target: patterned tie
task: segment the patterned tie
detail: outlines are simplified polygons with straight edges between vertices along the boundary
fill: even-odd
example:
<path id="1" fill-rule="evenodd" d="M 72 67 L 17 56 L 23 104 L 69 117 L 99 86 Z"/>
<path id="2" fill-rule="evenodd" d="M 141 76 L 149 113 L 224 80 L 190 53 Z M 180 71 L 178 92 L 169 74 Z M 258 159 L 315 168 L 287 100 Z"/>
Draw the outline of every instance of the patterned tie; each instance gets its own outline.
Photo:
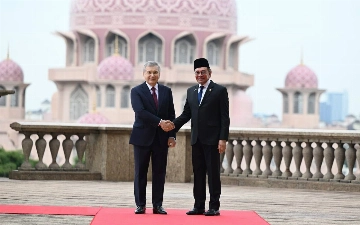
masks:
<path id="1" fill-rule="evenodd" d="M 158 107 L 158 102 L 157 95 L 155 89 L 156 91 L 155 87 L 153 87 L 151 88 L 152 92 L 152 96 L 154 100 L 156 107 L 157 109 Z"/>
<path id="2" fill-rule="evenodd" d="M 200 106 L 200 104 L 203 92 L 203 90 L 204 86 L 200 86 L 200 90 L 198 94 L 198 102 Z"/>

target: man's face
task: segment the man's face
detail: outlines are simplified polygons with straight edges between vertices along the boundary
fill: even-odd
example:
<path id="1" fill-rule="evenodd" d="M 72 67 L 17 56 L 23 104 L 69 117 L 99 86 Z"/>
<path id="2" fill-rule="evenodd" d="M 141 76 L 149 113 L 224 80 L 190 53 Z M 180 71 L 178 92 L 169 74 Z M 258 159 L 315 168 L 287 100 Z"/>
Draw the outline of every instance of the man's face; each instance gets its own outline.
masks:
<path id="1" fill-rule="evenodd" d="M 196 68 L 194 72 L 195 73 L 195 77 L 198 83 L 202 85 L 203 85 L 209 80 L 211 76 L 211 71 L 210 73 L 207 67 L 199 67 L 201 68 Z"/>
<path id="2" fill-rule="evenodd" d="M 154 86 L 155 86 L 159 79 L 160 75 L 159 68 L 156 66 L 152 66 L 154 67 L 146 67 L 144 72 L 143 75 L 145 80 L 149 85 Z"/>

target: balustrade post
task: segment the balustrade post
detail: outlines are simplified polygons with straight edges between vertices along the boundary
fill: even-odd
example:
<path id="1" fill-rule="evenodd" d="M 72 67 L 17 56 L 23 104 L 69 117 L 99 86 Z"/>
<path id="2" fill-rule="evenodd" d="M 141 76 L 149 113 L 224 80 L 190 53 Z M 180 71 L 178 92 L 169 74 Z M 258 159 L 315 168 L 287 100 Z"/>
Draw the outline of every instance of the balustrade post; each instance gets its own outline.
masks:
<path id="1" fill-rule="evenodd" d="M 267 177 L 271 175 L 272 173 L 271 169 L 270 168 L 271 160 L 273 155 L 272 154 L 272 150 L 271 141 L 265 141 L 265 145 L 263 146 L 262 151 L 263 154 L 266 167 L 262 174 L 262 177 Z"/>
<path id="2" fill-rule="evenodd" d="M 19 170 L 33 170 L 33 169 L 29 161 L 30 155 L 32 149 L 33 143 L 32 139 L 30 138 L 31 134 L 32 133 L 24 132 L 25 137 L 22 142 L 22 146 L 24 157 L 24 161 L 20 167 Z"/>
<path id="3" fill-rule="evenodd" d="M 295 146 L 292 151 L 293 156 L 295 164 L 296 169 L 292 176 L 293 177 L 297 177 L 297 178 L 302 176 L 302 174 L 300 170 L 300 168 L 302 160 L 303 157 L 302 152 L 301 142 L 295 142 Z"/>
<path id="4" fill-rule="evenodd" d="M 236 165 L 236 169 L 233 172 L 233 174 L 240 174 L 244 171 L 241 168 L 241 164 L 243 156 L 243 149 L 242 142 L 241 140 L 237 140 L 237 142 L 235 146 L 234 147 L 234 153 L 236 161 L 237 167 Z"/>
<path id="5" fill-rule="evenodd" d="M 281 141 L 275 141 L 276 145 L 273 147 L 272 151 L 274 159 L 274 164 L 275 162 L 276 168 L 274 172 L 273 170 L 272 176 L 282 176 L 282 171 L 281 173 L 280 167 L 282 159 L 282 154 Z"/>
<path id="6" fill-rule="evenodd" d="M 345 177 L 342 171 L 343 166 L 345 159 L 345 149 L 343 147 L 343 143 L 340 142 L 336 144 L 339 146 L 335 149 L 335 158 L 338 169 L 338 171 L 334 178 L 334 179 L 338 180 L 342 180 Z"/>
<path id="7" fill-rule="evenodd" d="M 254 172 L 253 171 L 253 175 L 261 175 L 262 173 L 260 166 L 263 154 L 262 155 L 262 151 L 261 140 L 255 140 L 255 146 L 253 146 L 253 153 L 256 165 L 256 168 Z"/>
<path id="8" fill-rule="evenodd" d="M 323 174 L 321 172 L 321 166 L 323 161 L 324 155 L 323 153 L 322 142 L 316 142 L 316 147 L 314 149 L 314 154 L 313 152 L 314 158 L 314 159 L 316 167 L 316 171 L 313 176 L 313 178 L 323 178 Z"/>
<path id="9" fill-rule="evenodd" d="M 305 142 L 305 146 L 306 145 L 303 149 L 303 155 L 306 168 L 306 170 L 304 174 L 303 173 L 302 178 L 307 178 L 305 179 L 312 178 L 313 175 L 310 170 L 311 165 L 313 158 L 313 150 L 311 146 L 312 143 L 310 142 Z"/>
<path id="10" fill-rule="evenodd" d="M 45 135 L 41 133 L 39 133 L 38 136 L 38 140 L 36 140 L 35 144 L 39 160 L 35 167 L 38 170 L 43 170 L 47 169 L 47 167 L 43 162 L 43 158 L 45 151 L 46 146 L 46 142 L 43 137 Z"/>
<path id="11" fill-rule="evenodd" d="M 228 163 L 226 170 L 225 168 L 224 174 L 229 174 L 233 172 L 232 166 L 232 162 L 234 157 L 233 146 L 232 140 L 229 140 L 226 146 L 225 154 L 227 161 L 227 165 Z"/>
<path id="12" fill-rule="evenodd" d="M 345 152 L 346 159 L 349 171 L 347 175 L 345 176 L 345 180 L 355 180 L 356 178 L 353 172 L 354 167 L 356 159 L 356 151 L 354 147 L 356 145 L 352 143 L 348 143 L 349 147 Z"/>
<path id="13" fill-rule="evenodd" d="M 285 141 L 285 145 L 282 150 L 282 154 L 284 159 L 285 165 L 285 170 L 282 175 L 284 177 L 291 177 L 292 175 L 291 171 L 290 170 L 290 166 L 292 159 L 292 151 L 291 142 L 289 141 Z"/>
<path id="14" fill-rule="evenodd" d="M 252 149 L 251 140 L 245 140 L 246 145 L 243 148 L 244 155 L 246 164 L 246 167 L 244 171 L 243 172 L 244 175 L 247 175 L 252 174 L 252 169 L 251 171 L 250 166 L 253 155 Z"/>
<path id="15" fill-rule="evenodd" d="M 80 170 L 85 169 L 85 166 L 83 162 L 83 158 L 85 151 L 87 143 L 83 138 L 84 138 L 84 134 L 79 134 L 78 137 L 78 139 L 75 144 L 77 154 L 78 158 L 78 161 L 76 165 L 75 164 L 75 168 L 80 169 Z"/>
<path id="16" fill-rule="evenodd" d="M 66 170 L 68 169 L 72 169 L 72 166 L 69 161 L 70 157 L 74 144 L 72 140 L 70 139 L 71 135 L 72 134 L 65 134 L 66 139 L 64 140 L 62 144 L 65 158 L 65 162 L 62 166 L 62 168 Z"/>
<path id="17" fill-rule="evenodd" d="M 333 148 L 333 144 L 334 143 L 330 142 L 328 144 L 327 142 L 327 147 L 325 148 L 324 153 L 325 161 L 327 169 L 327 173 L 325 174 L 324 179 L 332 179 L 334 178 L 334 174 L 332 172 L 332 168 L 334 161 L 334 155 L 335 149 Z"/>
<path id="18" fill-rule="evenodd" d="M 60 167 L 56 161 L 56 157 L 57 158 L 60 145 L 60 141 L 57 138 L 58 134 L 52 133 L 52 138 L 49 143 L 49 146 L 52 159 L 52 163 L 49 166 L 50 169 L 52 169 L 56 170 L 60 168 Z"/>
<path id="19" fill-rule="evenodd" d="M 360 148 L 358 145 L 356 156 L 357 156 L 357 160 L 358 164 L 357 164 L 358 166 L 357 171 L 358 169 L 358 174 L 356 180 L 359 181 L 360 179 Z"/>
<path id="20" fill-rule="evenodd" d="M 224 173 L 224 169 L 225 170 L 223 166 L 224 159 L 225 155 L 225 153 L 220 153 L 220 173 Z"/>

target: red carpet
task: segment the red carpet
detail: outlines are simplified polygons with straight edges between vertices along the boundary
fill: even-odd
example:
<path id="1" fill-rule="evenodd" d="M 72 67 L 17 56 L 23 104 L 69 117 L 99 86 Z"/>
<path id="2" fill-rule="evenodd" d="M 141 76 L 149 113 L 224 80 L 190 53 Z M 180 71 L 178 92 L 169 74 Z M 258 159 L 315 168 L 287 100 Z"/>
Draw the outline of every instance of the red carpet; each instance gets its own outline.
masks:
<path id="1" fill-rule="evenodd" d="M 0 205 L 0 214 L 36 214 L 59 215 L 73 215 L 94 216 L 91 225 L 111 225 L 120 224 L 127 225 L 125 224 L 158 225 L 189 225 L 187 224 L 200 225 L 204 224 L 209 225 L 218 225 L 222 224 L 231 225 L 268 225 L 268 223 L 253 211 L 237 211 L 221 210 L 221 216 L 210 217 L 202 216 L 188 216 L 185 214 L 186 210 L 172 209 L 167 209 L 168 215 L 156 215 L 152 214 L 152 208 L 148 208 L 146 214 L 138 215 L 134 215 L 134 209 L 126 208 L 113 208 L 91 207 L 74 207 L 52 206 L 38 206 L 16 205 Z"/>

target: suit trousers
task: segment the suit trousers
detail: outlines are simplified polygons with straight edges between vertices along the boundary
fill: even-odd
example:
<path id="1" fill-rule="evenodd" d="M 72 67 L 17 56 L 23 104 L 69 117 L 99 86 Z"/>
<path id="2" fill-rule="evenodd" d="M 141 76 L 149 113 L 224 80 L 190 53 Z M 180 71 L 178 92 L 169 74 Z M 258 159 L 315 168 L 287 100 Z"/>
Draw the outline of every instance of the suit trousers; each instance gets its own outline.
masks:
<path id="1" fill-rule="evenodd" d="M 206 193 L 206 173 L 208 176 L 208 183 L 210 195 L 209 209 L 213 209 L 218 210 L 220 206 L 221 183 L 220 178 L 220 156 L 217 145 L 209 145 L 203 144 L 198 140 L 192 147 L 192 161 L 194 177 L 194 182 L 193 193 L 195 201 L 194 207 L 198 209 L 205 209 Z"/>
<path id="2" fill-rule="evenodd" d="M 168 151 L 168 147 L 161 147 L 158 136 L 156 133 L 153 143 L 149 146 L 140 146 L 134 145 L 135 176 L 134 181 L 134 190 L 135 202 L 137 206 L 146 206 L 146 196 L 147 176 L 150 159 L 152 163 L 152 201 L 153 207 L 162 206 L 165 181 Z"/>

